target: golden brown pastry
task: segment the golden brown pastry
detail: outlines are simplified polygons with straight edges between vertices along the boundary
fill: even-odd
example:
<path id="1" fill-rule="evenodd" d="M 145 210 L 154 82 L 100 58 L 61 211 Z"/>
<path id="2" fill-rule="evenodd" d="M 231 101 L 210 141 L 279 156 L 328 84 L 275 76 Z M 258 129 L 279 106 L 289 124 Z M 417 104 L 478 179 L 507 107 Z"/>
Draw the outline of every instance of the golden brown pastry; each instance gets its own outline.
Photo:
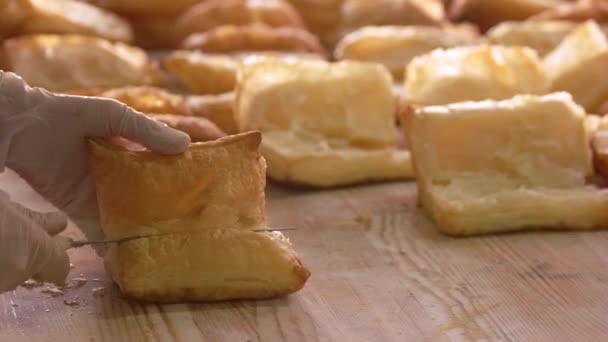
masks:
<path id="1" fill-rule="evenodd" d="M 131 86 L 121 88 L 109 89 L 102 92 L 96 96 L 111 98 L 119 101 L 137 110 L 147 114 L 169 114 L 190 115 L 191 111 L 183 96 L 171 93 L 163 89 L 146 86 Z"/>
<path id="2" fill-rule="evenodd" d="M 235 108 L 240 131 L 259 130 L 265 132 L 261 150 L 268 162 L 268 173 L 271 178 L 280 181 L 319 187 L 353 184 L 376 180 L 401 179 L 411 176 L 411 168 L 408 151 L 397 150 L 397 133 L 395 125 L 395 99 L 392 93 L 392 80 L 386 68 L 379 64 L 348 61 L 333 63 L 322 61 L 289 61 L 268 58 L 245 62 L 239 71 Z"/>
<path id="3" fill-rule="evenodd" d="M 52 91 L 62 91 L 76 89 L 104 87 L 111 88 L 133 85 L 155 84 L 159 82 L 158 68 L 150 62 L 145 52 L 138 48 L 120 43 L 114 43 L 100 38 L 75 35 L 35 35 L 13 38 L 3 41 L 3 56 L 6 69 L 15 72 L 21 76 L 32 86 L 42 87 Z"/>
<path id="4" fill-rule="evenodd" d="M 218 126 L 221 130 L 229 134 L 235 134 L 239 132 L 238 124 L 234 110 L 234 102 L 235 96 L 234 91 L 217 95 L 195 96 L 190 96 L 187 98 L 187 102 L 194 116 L 208 119 Z"/>
<path id="5" fill-rule="evenodd" d="M 248 26 L 222 26 L 203 33 L 195 33 L 189 36 L 183 41 L 181 46 L 186 49 L 198 49 L 204 52 L 211 53 L 225 53 L 255 51 L 309 52 L 325 55 L 325 52 L 316 37 L 302 29 L 287 27 L 273 28 L 260 25 L 250 25 Z"/>
<path id="6" fill-rule="evenodd" d="M 261 24 L 273 27 L 280 27 L 285 26 L 303 28 L 303 22 L 296 10 L 289 3 L 284 0 L 206 0 L 192 7 L 183 13 L 177 21 L 176 29 L 182 39 L 193 33 L 205 32 L 218 27 L 228 25 L 240 26 L 242 25 Z"/>
<path id="7" fill-rule="evenodd" d="M 149 116 L 171 127 L 184 132 L 190 136 L 192 142 L 203 142 L 212 140 L 216 140 L 227 135 L 213 123 L 209 120 L 201 117 L 167 114 L 156 115 L 151 113 Z"/>
<path id="8" fill-rule="evenodd" d="M 196 51 L 174 51 L 165 58 L 164 63 L 165 68 L 191 91 L 197 94 L 218 94 L 233 91 L 236 83 L 236 76 L 238 69 L 242 62 L 248 58 L 258 57 L 260 58 L 269 56 L 288 60 L 309 59 L 318 59 L 322 58 L 318 54 L 298 53 L 264 52 L 238 53 L 228 55 L 224 54 L 208 54 Z"/>
<path id="9" fill-rule="evenodd" d="M 608 40 L 598 25 L 594 21 L 589 21 L 580 25 L 561 42 L 559 46 L 546 56 L 543 62 L 546 72 L 552 83 L 552 89 L 567 91 L 572 94 L 576 102 L 584 107 L 589 112 L 594 113 L 599 110 L 608 97 L 608 80 L 605 76 L 605 72 L 608 68 Z"/>
<path id="10" fill-rule="evenodd" d="M 589 20 L 595 20 L 599 22 L 604 22 L 608 21 L 608 2 L 605 0 L 577 0 L 562 3 L 538 14 L 528 19 L 537 20 L 543 21 L 548 20 L 565 20 L 583 22 Z"/>
<path id="11" fill-rule="evenodd" d="M 280 232 L 264 233 L 251 230 L 265 228 L 264 210 L 265 163 L 259 152 L 261 135 L 258 131 L 203 143 L 194 143 L 186 153 L 173 156 L 162 156 L 145 150 L 133 151 L 120 146 L 98 141 L 91 143 L 92 170 L 95 178 L 103 230 L 108 239 L 145 234 L 165 234 L 159 236 L 134 240 L 112 246 L 106 256 L 106 266 L 123 293 L 133 299 L 163 302 L 268 298 L 292 293 L 303 287 L 310 274 L 300 261 L 287 239 Z"/>
<path id="12" fill-rule="evenodd" d="M 128 19 L 134 31 L 134 45 L 147 49 L 169 49 L 178 47 L 181 41 L 175 32 L 176 18 L 163 16 L 141 16 L 137 17 L 129 17 Z"/>
<path id="13" fill-rule="evenodd" d="M 504 0 L 500 1 L 476 0 L 452 0 L 448 11 L 448 15 L 452 20 L 461 21 L 469 21 L 479 25 L 483 31 L 484 31 L 501 22 L 506 21 L 518 21 L 526 19 L 563 3 L 563 0 Z"/>
<path id="14" fill-rule="evenodd" d="M 480 42 L 479 33 L 469 25 L 454 26 L 442 28 L 427 26 L 371 26 L 362 28 L 347 35 L 339 42 L 334 53 L 335 58 L 339 60 L 356 60 L 380 63 L 387 67 L 391 72 L 394 78 L 398 80 L 403 79 L 407 64 L 415 57 L 426 53 L 438 48 L 446 48 L 464 45 L 472 45 Z"/>
<path id="15" fill-rule="evenodd" d="M 332 49 L 335 44 L 340 38 L 339 32 L 340 28 L 342 7 L 344 0 L 327 0 L 323 1 L 315 0 L 288 0 L 298 11 L 305 23 L 307 28 L 319 38 L 325 47 Z"/>
<path id="16" fill-rule="evenodd" d="M 134 0 L 87 0 L 87 1 L 103 8 L 106 8 L 122 15 L 145 17 L 146 16 L 165 16 L 169 17 L 178 15 L 192 6 L 200 2 L 201 0 Z"/>
<path id="17" fill-rule="evenodd" d="M 131 42 L 133 38 L 133 32 L 128 22 L 112 13 L 83 2 L 72 0 L 3 0 L 0 6 L 0 37 L 24 34 L 49 34 L 53 33 L 62 34 L 79 34 L 96 36 L 114 41 Z"/>
<path id="18" fill-rule="evenodd" d="M 442 232 L 452 235 L 473 235 L 532 229 L 592 229 L 608 227 L 608 191 L 586 184 L 586 180 L 593 172 L 590 147 L 585 124 L 585 111 L 573 101 L 570 95 L 564 92 L 545 95 L 519 95 L 508 100 L 458 103 L 448 105 L 416 108 L 403 114 L 405 133 L 412 152 L 420 201 L 426 213 L 435 221 Z"/>
<path id="19" fill-rule="evenodd" d="M 535 51 L 526 47 L 510 47 L 485 45 L 444 49 L 439 49 L 425 55 L 417 57 L 408 65 L 404 91 L 406 98 L 410 103 L 420 105 L 441 105 L 455 102 L 493 99 L 498 100 L 510 98 L 518 94 L 547 94 L 550 90 L 550 83 L 544 72 L 542 63 Z"/>
<path id="20" fill-rule="evenodd" d="M 501 23 L 490 29 L 487 33 L 487 37 L 491 43 L 509 46 L 526 46 L 536 50 L 541 57 L 547 54 L 560 44 L 560 43 L 578 24 L 572 21 L 557 21 L 509 21 Z"/>

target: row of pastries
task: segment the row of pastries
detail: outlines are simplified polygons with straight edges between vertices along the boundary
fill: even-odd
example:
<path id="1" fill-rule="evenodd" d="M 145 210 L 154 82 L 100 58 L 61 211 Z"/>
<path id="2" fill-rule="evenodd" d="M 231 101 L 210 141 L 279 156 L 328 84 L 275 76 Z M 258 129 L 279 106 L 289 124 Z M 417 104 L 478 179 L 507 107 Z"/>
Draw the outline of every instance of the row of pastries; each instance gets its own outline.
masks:
<path id="1" fill-rule="evenodd" d="M 129 141 L 88 141 L 104 233 L 110 239 L 146 234 L 166 234 L 113 245 L 105 255 L 106 267 L 124 294 L 134 299 L 166 302 L 276 297 L 301 290 L 311 275 L 286 236 L 268 227 L 264 214 L 266 177 L 278 182 L 316 188 L 363 184 L 373 181 L 416 180 L 420 205 L 443 233 L 460 236 L 539 228 L 593 229 L 607 227 L 608 190 L 603 190 L 601 175 L 608 175 L 608 122 L 602 116 L 608 109 L 608 43 L 605 33 L 605 0 L 507 0 L 498 2 L 479 0 L 204 0 L 86 0 L 11 0 L 0 3 L 1 68 L 21 75 L 32 85 L 71 95 L 104 97 L 118 100 L 151 117 L 190 134 L 193 143 L 189 151 L 179 156 L 158 156 Z"/>

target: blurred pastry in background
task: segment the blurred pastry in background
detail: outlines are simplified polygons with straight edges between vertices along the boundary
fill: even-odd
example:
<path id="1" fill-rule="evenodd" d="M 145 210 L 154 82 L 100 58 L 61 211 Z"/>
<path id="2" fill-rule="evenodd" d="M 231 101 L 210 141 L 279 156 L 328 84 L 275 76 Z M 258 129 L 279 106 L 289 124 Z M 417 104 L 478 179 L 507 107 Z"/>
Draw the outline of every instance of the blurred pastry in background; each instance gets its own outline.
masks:
<path id="1" fill-rule="evenodd" d="M 573 21 L 560 20 L 542 21 L 509 21 L 503 22 L 491 28 L 487 33 L 487 37 L 491 43 L 512 46 L 526 46 L 536 50 L 541 57 L 544 56 L 560 44 L 565 37 L 576 28 L 578 24 Z"/>
<path id="2" fill-rule="evenodd" d="M 582 22 L 589 20 L 594 20 L 598 22 L 604 22 L 608 21 L 608 1 L 604 0 L 575 0 L 577 1 L 565 2 L 536 15 L 530 18 L 530 20 L 566 20 Z"/>
<path id="3" fill-rule="evenodd" d="M 178 15 L 192 6 L 202 1 L 200 0 L 125 0 L 85 0 L 88 2 L 100 7 L 108 9 L 121 15 L 141 17 L 153 16 L 157 17 L 162 16 L 170 17 Z"/>
<path id="4" fill-rule="evenodd" d="M 147 49 L 168 49 L 177 48 L 181 41 L 175 32 L 176 18 L 174 17 L 160 16 L 132 16 L 127 18 L 133 29 L 134 33 L 134 45 Z"/>
<path id="5" fill-rule="evenodd" d="M 236 134 L 240 132 L 235 114 L 234 107 L 235 96 L 234 92 L 228 92 L 223 94 L 199 96 L 193 95 L 186 98 L 187 103 L 191 111 L 193 116 L 207 119 L 214 123 L 219 128 L 228 134 Z"/>

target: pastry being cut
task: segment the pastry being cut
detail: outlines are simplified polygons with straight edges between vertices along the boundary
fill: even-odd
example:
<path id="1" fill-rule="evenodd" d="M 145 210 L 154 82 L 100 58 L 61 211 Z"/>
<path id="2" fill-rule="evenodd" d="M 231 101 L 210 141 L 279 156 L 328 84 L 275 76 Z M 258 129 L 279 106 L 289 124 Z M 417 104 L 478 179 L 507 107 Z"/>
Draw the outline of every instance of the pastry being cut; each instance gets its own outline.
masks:
<path id="1" fill-rule="evenodd" d="M 569 21 L 509 21 L 501 23 L 490 29 L 487 33 L 490 43 L 509 46 L 526 46 L 535 50 L 541 57 L 547 54 L 560 44 L 563 39 L 579 25 L 575 22 Z"/>
<path id="2" fill-rule="evenodd" d="M 149 116 L 171 127 L 186 133 L 190 136 L 192 142 L 203 142 L 212 140 L 216 140 L 227 135 L 211 121 L 207 119 L 200 117 L 182 115 L 166 114 L 150 114 Z"/>
<path id="3" fill-rule="evenodd" d="M 308 32 L 302 29 L 290 27 L 284 27 L 274 28 L 261 25 L 235 26 L 222 26 L 203 33 L 195 33 L 187 37 L 182 43 L 182 47 L 186 49 L 197 49 L 209 53 L 223 53 L 265 51 L 302 52 L 309 53 L 317 53 L 324 56 L 325 52 L 316 37 Z"/>
<path id="4" fill-rule="evenodd" d="M 268 298 L 289 294 L 302 288 L 310 274 L 297 256 L 288 239 L 278 232 L 253 232 L 265 228 L 264 210 L 265 162 L 259 151 L 261 135 L 258 131 L 202 143 L 194 143 L 185 154 L 170 156 L 158 155 L 146 150 L 130 150 L 124 147 L 99 141 L 91 142 L 91 157 L 103 230 L 108 240 L 144 234 L 163 234 L 158 236 L 133 240 L 111 246 L 106 256 L 106 266 L 123 293 L 134 299 L 159 302 L 204 301 Z"/>
<path id="5" fill-rule="evenodd" d="M 510 47 L 487 45 L 481 45 L 446 49 L 439 49 L 425 55 L 416 58 L 407 66 L 407 78 L 405 82 L 405 89 L 406 99 L 413 104 L 422 105 L 441 105 L 455 102 L 493 99 L 497 100 L 510 98 L 518 94 L 547 94 L 550 89 L 550 83 L 544 72 L 542 63 L 535 51 L 526 47 Z"/>
<path id="6" fill-rule="evenodd" d="M 593 174 L 591 152 L 585 122 L 585 111 L 573 101 L 569 94 L 562 92 L 542 96 L 534 95 L 521 95 L 502 101 L 463 102 L 440 106 L 414 108 L 402 113 L 406 136 L 413 156 L 420 203 L 427 214 L 435 221 L 442 232 L 452 235 L 473 235 L 532 229 L 592 229 L 608 227 L 608 191 L 586 183 L 586 178 Z"/>
<path id="7" fill-rule="evenodd" d="M 318 59 L 322 58 L 318 54 L 302 53 L 261 52 L 239 53 L 227 55 L 223 54 L 208 54 L 196 51 L 175 51 L 165 58 L 164 63 L 165 68 L 192 91 L 197 94 L 218 94 L 233 91 L 236 84 L 236 75 L 239 67 L 244 60 L 251 57 L 275 57 L 289 60 L 308 59 Z"/>
<path id="8" fill-rule="evenodd" d="M 159 83 L 158 68 L 150 62 L 145 52 L 138 48 L 117 42 L 113 43 L 100 38 L 75 35 L 34 35 L 12 38 L 4 41 L 3 48 L 4 68 L 20 75 L 32 86 L 42 87 L 52 91 L 63 91 L 75 89 L 96 88 L 112 88 L 130 85 L 150 85 Z"/>
<path id="9" fill-rule="evenodd" d="M 504 0 L 500 1 L 486 0 L 452 0 L 448 11 L 448 15 L 452 20 L 459 21 L 469 21 L 478 24 L 484 31 L 501 22 L 506 21 L 520 21 L 526 19 L 563 3 L 563 0 Z"/>
<path id="10" fill-rule="evenodd" d="M 576 102 L 584 107 L 589 112 L 596 113 L 608 98 L 608 79 L 604 76 L 608 66 L 608 40 L 598 25 L 593 20 L 582 24 L 566 37 L 561 44 L 545 57 L 543 62 L 546 72 L 552 83 L 552 89 L 566 91 L 572 94 Z"/>
<path id="11" fill-rule="evenodd" d="M 176 29 L 182 39 L 193 33 L 201 32 L 205 32 L 218 27 L 228 25 L 238 26 L 256 24 L 262 24 L 271 27 L 284 27 L 282 26 L 304 28 L 302 20 L 294 7 L 284 0 L 209 0 L 200 3 L 192 7 L 183 13 L 177 21 Z"/>
<path id="12" fill-rule="evenodd" d="M 188 105 L 192 112 L 193 116 L 205 118 L 211 121 L 219 127 L 220 129 L 229 134 L 235 134 L 239 132 L 238 124 L 234 110 L 234 104 L 235 96 L 234 91 L 217 95 L 193 96 L 188 96 L 187 101 Z"/>
<path id="13" fill-rule="evenodd" d="M 407 64 L 415 57 L 426 53 L 438 48 L 446 48 L 479 43 L 480 37 L 477 31 L 467 24 L 442 28 L 427 26 L 371 26 L 362 28 L 347 35 L 338 43 L 334 55 L 336 59 L 342 60 L 347 59 L 381 63 L 389 69 L 395 79 L 399 80 L 403 78 Z"/>
<path id="14" fill-rule="evenodd" d="M 133 32 L 128 22 L 112 13 L 80 1 L 70 0 L 6 0 L 0 3 L 0 37 L 28 34 L 79 34 L 96 36 L 114 41 L 131 42 L 133 38 Z"/>
<path id="15" fill-rule="evenodd" d="M 408 151 L 397 149 L 397 133 L 395 123 L 395 104 L 390 73 L 380 64 L 346 61 L 331 64 L 324 61 L 286 61 L 267 58 L 244 63 L 239 72 L 235 108 L 240 131 L 259 130 L 265 132 L 261 151 L 268 160 L 268 176 L 279 181 L 321 187 L 361 183 L 369 181 L 403 179 L 412 176 Z"/>

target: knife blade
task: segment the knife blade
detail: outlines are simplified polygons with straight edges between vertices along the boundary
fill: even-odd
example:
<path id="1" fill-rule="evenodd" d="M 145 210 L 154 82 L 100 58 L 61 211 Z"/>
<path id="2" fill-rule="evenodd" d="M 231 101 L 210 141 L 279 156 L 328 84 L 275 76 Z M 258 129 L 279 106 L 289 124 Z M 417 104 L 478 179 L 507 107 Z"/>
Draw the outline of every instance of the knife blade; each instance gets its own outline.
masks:
<path id="1" fill-rule="evenodd" d="M 118 244 L 137 239 L 148 238 L 175 234 L 175 232 L 170 232 L 168 233 L 162 233 L 143 235 L 137 235 L 118 239 L 108 240 L 76 240 L 70 239 L 70 248 L 79 248 L 87 245 L 102 244 L 112 244 L 116 243 Z M 264 232 L 283 231 L 287 231 L 296 230 L 296 228 L 278 228 L 276 229 L 261 229 L 251 230 L 254 232 Z"/>

